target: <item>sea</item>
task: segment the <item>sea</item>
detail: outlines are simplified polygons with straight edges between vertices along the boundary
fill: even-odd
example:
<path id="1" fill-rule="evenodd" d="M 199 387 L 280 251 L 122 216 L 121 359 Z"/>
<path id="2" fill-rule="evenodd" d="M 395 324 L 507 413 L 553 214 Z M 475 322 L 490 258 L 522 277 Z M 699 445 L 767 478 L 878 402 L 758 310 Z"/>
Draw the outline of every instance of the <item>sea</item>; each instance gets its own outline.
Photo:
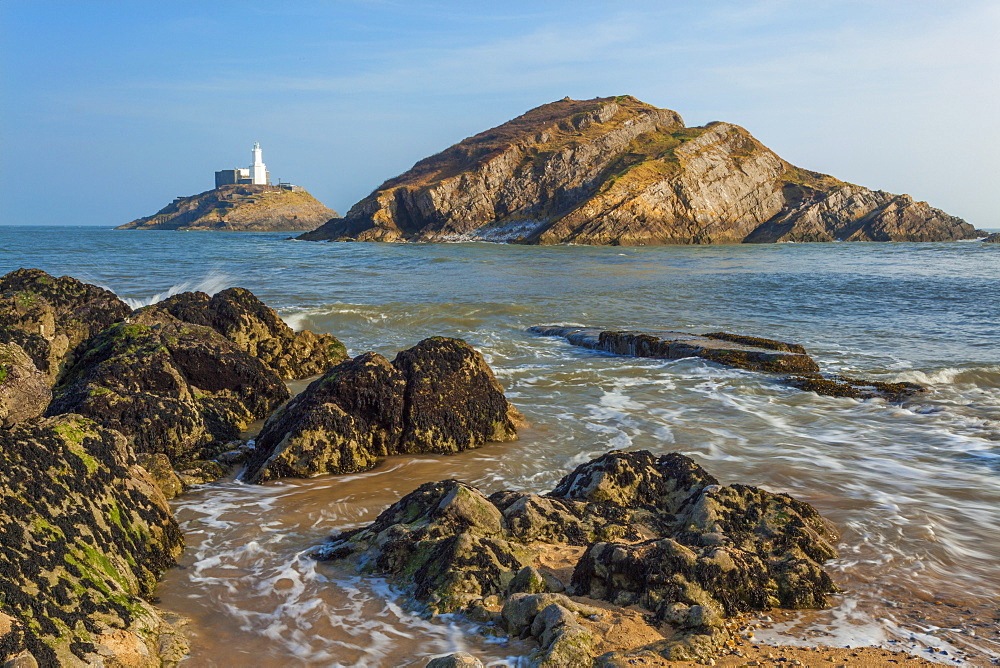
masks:
<path id="1" fill-rule="evenodd" d="M 223 233 L 0 226 L 0 273 L 28 266 L 107 287 L 136 308 L 191 289 L 211 293 L 234 285 L 250 289 L 294 328 L 334 333 L 354 356 L 371 350 L 390 357 L 429 335 L 461 337 L 481 351 L 527 423 L 518 440 L 449 456 L 393 456 L 368 473 L 247 485 L 230 479 L 200 486 L 172 502 L 188 543 L 179 565 L 167 572 L 157 592 L 160 608 L 188 619 L 192 666 L 423 666 L 431 656 L 470 650 L 491 665 L 522 665 L 531 648 L 519 641 L 504 641 L 458 615 L 426 620 L 392 583 L 312 560 L 309 551 L 332 534 L 370 522 L 389 504 L 424 482 L 458 477 L 488 492 L 504 489 L 546 492 L 577 465 L 613 449 L 682 452 L 725 483 L 744 483 L 792 495 L 814 506 L 840 530 L 839 557 L 827 566 L 842 590 L 829 610 L 791 614 L 756 636 L 761 642 L 902 649 L 950 665 L 979 665 L 999 656 L 1000 540 L 1000 243 L 845 243 L 650 247 L 530 246 L 477 243 L 433 244 L 312 243 L 288 240 L 288 233 Z M 881 380 L 921 382 L 930 391 L 901 405 L 823 396 L 786 387 L 771 376 L 719 366 L 699 359 L 663 360 L 629 358 L 584 349 L 525 331 L 542 323 L 643 330 L 725 331 L 801 343 L 826 371 Z"/>

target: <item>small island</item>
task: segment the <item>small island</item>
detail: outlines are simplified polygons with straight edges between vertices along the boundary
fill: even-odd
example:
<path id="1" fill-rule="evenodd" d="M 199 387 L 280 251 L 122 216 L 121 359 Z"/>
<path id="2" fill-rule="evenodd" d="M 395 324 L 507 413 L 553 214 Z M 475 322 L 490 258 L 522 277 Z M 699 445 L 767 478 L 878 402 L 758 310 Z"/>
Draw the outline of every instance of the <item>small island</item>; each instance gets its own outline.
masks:
<path id="1" fill-rule="evenodd" d="M 179 197 L 154 215 L 136 219 L 114 229 L 206 231 L 304 231 L 311 230 L 338 216 L 337 212 L 326 207 L 300 186 L 284 183 L 273 185 L 263 160 L 259 142 L 252 147 L 252 163 L 249 167 L 217 171 L 215 175 L 216 188 L 193 196 Z"/>
<path id="2" fill-rule="evenodd" d="M 410 170 L 384 183 L 345 214 L 297 238 L 315 241 L 448 242 L 483 241 L 531 244 L 644 245 L 856 241 L 952 241 L 986 236 L 970 224 L 914 198 L 871 189 L 790 164 L 761 143 L 744 128 L 724 121 L 689 128 L 677 112 L 652 106 L 629 95 L 582 100 L 566 98 L 535 108 L 508 122 L 468 138 L 415 164 Z"/>

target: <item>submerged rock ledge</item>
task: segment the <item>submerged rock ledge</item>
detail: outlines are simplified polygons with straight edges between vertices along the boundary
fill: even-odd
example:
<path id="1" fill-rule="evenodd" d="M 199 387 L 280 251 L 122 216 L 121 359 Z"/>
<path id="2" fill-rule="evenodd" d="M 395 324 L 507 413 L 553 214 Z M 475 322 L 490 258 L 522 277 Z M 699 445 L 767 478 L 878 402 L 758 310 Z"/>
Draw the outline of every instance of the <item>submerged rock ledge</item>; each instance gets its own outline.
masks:
<path id="1" fill-rule="evenodd" d="M 542 336 L 562 337 L 574 345 L 621 355 L 662 359 L 676 359 L 697 357 L 727 366 L 753 371 L 791 374 L 781 378 L 782 382 L 796 388 L 824 395 L 862 399 L 881 398 L 891 402 L 901 402 L 926 391 L 926 387 L 910 382 L 882 382 L 832 374 L 820 374 L 820 368 L 801 345 L 764 338 L 721 332 L 714 332 L 701 335 L 665 330 L 652 330 L 641 332 L 558 326 L 532 326 L 526 331 Z"/>

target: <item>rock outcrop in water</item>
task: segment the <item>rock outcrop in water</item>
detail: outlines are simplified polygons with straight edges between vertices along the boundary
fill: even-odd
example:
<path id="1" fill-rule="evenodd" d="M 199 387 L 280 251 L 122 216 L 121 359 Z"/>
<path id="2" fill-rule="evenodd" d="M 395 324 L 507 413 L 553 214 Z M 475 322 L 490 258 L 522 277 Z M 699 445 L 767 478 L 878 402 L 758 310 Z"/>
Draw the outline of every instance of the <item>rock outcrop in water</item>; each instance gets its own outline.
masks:
<path id="1" fill-rule="evenodd" d="M 536 326 L 528 328 L 528 332 L 544 336 L 556 336 L 565 338 L 574 345 L 622 355 L 663 359 L 675 359 L 698 357 L 724 365 L 753 371 L 810 373 L 819 372 L 819 367 L 802 346 L 764 338 L 742 336 L 720 332 L 701 335 L 665 330 L 653 330 L 642 332 L 556 326 Z"/>
<path id="2" fill-rule="evenodd" d="M 35 365 L 54 382 L 97 333 L 128 316 L 132 310 L 112 292 L 67 276 L 56 278 L 39 269 L 20 269 L 0 277 L 0 342 L 17 344 L 31 357 Z"/>
<path id="3" fill-rule="evenodd" d="M 180 554 L 183 539 L 163 496 L 135 459 L 123 436 L 78 415 L 65 415 L 0 429 L 0 663 L 6 666 L 174 666 L 186 653 L 186 642 L 148 602 L 158 577 Z"/>
<path id="4" fill-rule="evenodd" d="M 137 219 L 115 229 L 209 231 L 297 231 L 313 229 L 338 214 L 303 190 L 291 191 L 277 186 L 255 185 L 227 185 L 189 197 L 179 197 L 154 215 Z"/>
<path id="5" fill-rule="evenodd" d="M 623 355 L 661 359 L 676 359 L 697 357 L 726 366 L 753 371 L 790 374 L 781 378 L 784 383 L 803 390 L 825 395 L 863 399 L 880 398 L 890 402 L 901 402 L 926 391 L 926 387 L 910 382 L 888 382 L 868 380 L 834 374 L 820 374 L 820 368 L 801 345 L 764 338 L 721 332 L 716 332 L 699 335 L 667 330 L 652 330 L 641 332 L 558 326 L 532 326 L 527 331 L 543 336 L 558 336 L 577 346 Z"/>
<path id="6" fill-rule="evenodd" d="M 537 665 L 590 665 L 596 638 L 576 612 L 598 617 L 603 613 L 558 592 L 646 609 L 654 625 L 669 624 L 672 629 L 644 648 L 624 648 L 675 660 L 708 657 L 728 637 L 723 620 L 738 613 L 780 606 L 791 608 L 823 607 L 836 588 L 821 564 L 834 556 L 834 533 L 810 505 L 746 485 L 723 486 L 688 457 L 675 453 L 658 457 L 643 451 L 610 453 L 578 467 L 546 495 L 504 491 L 487 496 L 467 484 L 453 480 L 425 484 L 384 511 L 371 525 L 335 536 L 316 556 L 328 560 L 349 560 L 363 572 L 390 576 L 409 589 L 415 599 L 435 613 L 462 611 L 486 619 L 502 608 L 496 620 L 514 635 L 527 630 L 541 642 Z M 554 554 L 573 556 L 572 577 L 561 581 L 547 558 Z"/>
<path id="7" fill-rule="evenodd" d="M 411 170 L 388 181 L 352 207 L 348 214 L 298 238 L 309 240 L 408 241 L 510 241 L 545 244 L 559 243 L 629 245 L 805 241 L 935 241 L 975 238 L 973 226 L 911 197 L 875 191 L 793 166 L 772 152 L 739 126 L 718 122 L 688 128 L 676 112 L 656 108 L 627 95 L 582 101 L 567 99 L 540 106 L 509 122 L 466 139 L 440 153 L 418 162 Z"/>
<path id="8" fill-rule="evenodd" d="M 274 372 L 255 357 L 245 352 L 213 329 L 180 321 L 167 313 L 138 311 L 128 320 L 104 330 L 67 373 L 48 409 L 50 415 L 73 412 L 84 415 L 127 436 L 135 452 L 167 454 L 175 467 L 209 456 L 215 448 L 235 439 L 251 422 L 264 418 L 289 397 L 289 391 Z"/>
<path id="9" fill-rule="evenodd" d="M 241 288 L 229 288 L 210 296 L 202 292 L 181 293 L 144 309 L 149 312 L 164 312 L 183 321 L 213 328 L 246 352 L 260 359 L 285 380 L 306 378 L 326 371 L 347 358 L 346 350 L 342 343 L 330 334 L 315 334 L 308 330 L 295 332 L 281 320 L 277 313 L 262 302 L 248 290 Z"/>
<path id="10" fill-rule="evenodd" d="M 257 448 L 248 461 L 244 479 L 255 482 L 281 476 L 307 477 L 324 473 L 348 473 L 371 469 L 379 457 L 396 454 L 451 453 L 477 447 L 487 442 L 515 440 L 519 416 L 503 395 L 503 391 L 482 356 L 464 341 L 434 336 L 401 353 L 391 362 L 376 353 L 367 353 L 337 365 L 269 419 L 257 438 Z"/>

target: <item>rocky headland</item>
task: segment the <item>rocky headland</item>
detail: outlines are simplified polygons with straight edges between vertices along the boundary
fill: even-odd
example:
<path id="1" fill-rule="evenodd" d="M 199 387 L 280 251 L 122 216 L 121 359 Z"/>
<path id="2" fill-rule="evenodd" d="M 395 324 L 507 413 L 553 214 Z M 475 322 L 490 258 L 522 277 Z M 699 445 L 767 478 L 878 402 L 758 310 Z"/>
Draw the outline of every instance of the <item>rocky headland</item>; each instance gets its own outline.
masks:
<path id="1" fill-rule="evenodd" d="M 152 216 L 143 217 L 120 226 L 115 229 L 206 231 L 294 231 L 311 230 L 337 216 L 337 212 L 326 207 L 305 190 L 290 190 L 277 186 L 255 185 L 227 185 L 192 196 L 179 197 Z"/>
<path id="2" fill-rule="evenodd" d="M 974 226 L 910 197 L 873 190 L 791 165 L 737 125 L 717 121 L 700 127 L 686 127 L 680 115 L 626 95 L 588 100 L 565 99 L 537 107 L 508 122 L 467 139 L 417 163 L 412 169 L 384 183 L 345 214 L 297 238 L 308 240 L 407 241 L 494 241 L 545 244 L 639 245 L 832 241 L 938 241 L 976 238 Z"/>

